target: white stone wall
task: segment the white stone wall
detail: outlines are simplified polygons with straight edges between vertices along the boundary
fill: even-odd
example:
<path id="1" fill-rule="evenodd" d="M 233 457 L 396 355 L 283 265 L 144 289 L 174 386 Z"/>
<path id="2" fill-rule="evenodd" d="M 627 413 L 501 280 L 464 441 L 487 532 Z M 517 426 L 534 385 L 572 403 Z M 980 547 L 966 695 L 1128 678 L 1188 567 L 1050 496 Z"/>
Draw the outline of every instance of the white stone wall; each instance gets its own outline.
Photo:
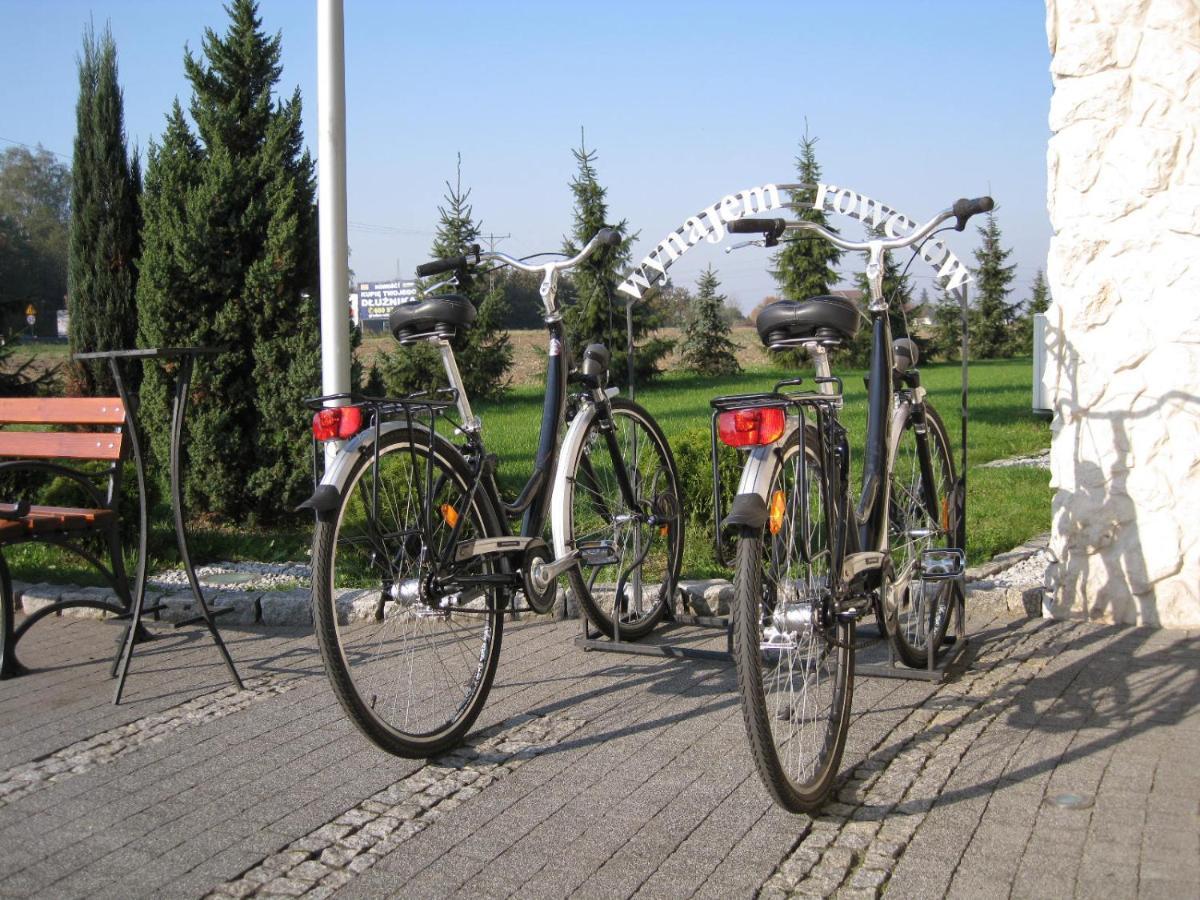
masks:
<path id="1" fill-rule="evenodd" d="M 1048 160 L 1048 202 L 1053 231 L 1047 275 L 1054 302 L 1049 314 L 1050 357 L 1045 378 L 1055 409 L 1052 461 L 1053 513 L 1049 607 L 1054 615 L 1180 627 L 1200 626 L 1200 144 L 1200 3 L 1195 0 L 1047 0 L 1047 23 L 1053 83 Z"/>

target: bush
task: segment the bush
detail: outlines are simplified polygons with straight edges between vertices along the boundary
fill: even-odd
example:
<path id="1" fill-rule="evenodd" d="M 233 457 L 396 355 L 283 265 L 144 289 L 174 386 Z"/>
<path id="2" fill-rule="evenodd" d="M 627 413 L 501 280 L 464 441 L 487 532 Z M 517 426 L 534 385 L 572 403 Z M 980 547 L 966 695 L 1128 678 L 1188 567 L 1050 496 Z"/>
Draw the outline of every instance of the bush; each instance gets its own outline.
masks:
<path id="1" fill-rule="evenodd" d="M 688 569 L 715 567 L 710 551 L 713 540 L 713 486 L 710 435 L 709 430 L 694 428 L 680 433 L 672 438 L 671 445 L 678 471 L 683 512 L 687 519 L 686 541 L 690 547 L 704 547 L 703 560 L 691 559 Z M 736 490 L 745 458 L 742 453 L 719 444 L 718 460 L 721 484 L 723 510 L 726 514 Z M 732 542 L 726 542 L 726 559 L 732 559 Z"/>

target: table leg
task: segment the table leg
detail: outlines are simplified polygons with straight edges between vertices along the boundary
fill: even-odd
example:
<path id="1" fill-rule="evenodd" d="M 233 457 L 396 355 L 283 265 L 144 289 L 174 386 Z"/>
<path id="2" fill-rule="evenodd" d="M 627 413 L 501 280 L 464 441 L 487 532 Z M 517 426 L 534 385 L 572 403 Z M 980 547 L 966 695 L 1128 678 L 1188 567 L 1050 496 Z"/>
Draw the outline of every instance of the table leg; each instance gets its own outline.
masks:
<path id="1" fill-rule="evenodd" d="M 200 608 L 202 617 L 228 669 L 232 679 L 239 689 L 243 689 L 243 684 L 212 616 L 199 585 L 190 556 L 185 528 L 185 520 L 181 481 L 181 453 L 183 422 L 194 362 L 194 357 L 189 355 L 182 358 L 176 380 L 172 411 L 170 451 L 170 471 L 171 497 L 178 548 L 192 592 Z"/>

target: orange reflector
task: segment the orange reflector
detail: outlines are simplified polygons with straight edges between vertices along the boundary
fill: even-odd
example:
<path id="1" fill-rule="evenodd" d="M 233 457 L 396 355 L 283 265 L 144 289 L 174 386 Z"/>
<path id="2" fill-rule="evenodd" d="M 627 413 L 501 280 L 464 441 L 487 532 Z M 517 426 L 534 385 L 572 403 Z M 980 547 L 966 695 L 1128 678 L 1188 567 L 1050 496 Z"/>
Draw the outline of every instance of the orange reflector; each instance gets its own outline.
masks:
<path id="1" fill-rule="evenodd" d="M 784 433 L 786 418 L 784 407 L 759 407 L 758 408 L 727 410 L 718 414 L 718 431 L 721 441 L 729 446 L 737 448 L 770 444 L 779 439 Z"/>
<path id="2" fill-rule="evenodd" d="M 778 534 L 782 526 L 785 509 L 785 495 L 783 490 L 777 490 L 773 494 L 769 512 L 769 522 L 770 530 L 773 535 Z"/>
<path id="3" fill-rule="evenodd" d="M 445 522 L 452 528 L 456 526 L 459 518 L 459 514 L 451 504 L 442 504 L 440 507 L 441 514 Z"/>
<path id="4" fill-rule="evenodd" d="M 943 532 L 949 532 L 949 500 L 947 496 L 942 499 L 942 528 Z"/>

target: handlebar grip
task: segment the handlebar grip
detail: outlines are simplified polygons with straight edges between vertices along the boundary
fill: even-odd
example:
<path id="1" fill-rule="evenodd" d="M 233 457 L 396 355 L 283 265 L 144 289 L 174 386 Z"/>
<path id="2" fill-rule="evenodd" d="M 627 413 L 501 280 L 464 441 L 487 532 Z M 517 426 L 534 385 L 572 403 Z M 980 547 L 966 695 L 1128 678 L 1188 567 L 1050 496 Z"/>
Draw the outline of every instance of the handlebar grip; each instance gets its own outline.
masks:
<path id="1" fill-rule="evenodd" d="M 477 244 L 470 247 L 467 254 L 435 260 L 418 266 L 415 271 L 418 277 L 425 277 L 450 271 L 463 269 L 468 266 L 479 262 L 480 248 Z"/>
<path id="2" fill-rule="evenodd" d="M 732 221 L 727 224 L 728 232 L 743 234 L 758 233 L 766 235 L 781 235 L 787 226 L 785 220 L 781 218 L 766 219 L 762 218 L 745 218 Z"/>
<path id="3" fill-rule="evenodd" d="M 459 256 L 440 259 L 419 265 L 415 270 L 418 277 L 425 277 L 450 271 L 465 267 L 469 263 L 465 255 Z"/>
<path id="4" fill-rule="evenodd" d="M 596 238 L 599 244 L 604 246 L 615 247 L 621 243 L 621 236 L 616 230 L 609 228 L 603 228 L 596 234 Z"/>
<path id="5" fill-rule="evenodd" d="M 990 212 L 994 207 L 994 202 L 990 195 L 969 200 L 965 198 L 956 201 L 952 208 L 952 213 L 957 219 L 955 230 L 960 232 L 964 231 L 968 220 L 976 214 Z"/>

